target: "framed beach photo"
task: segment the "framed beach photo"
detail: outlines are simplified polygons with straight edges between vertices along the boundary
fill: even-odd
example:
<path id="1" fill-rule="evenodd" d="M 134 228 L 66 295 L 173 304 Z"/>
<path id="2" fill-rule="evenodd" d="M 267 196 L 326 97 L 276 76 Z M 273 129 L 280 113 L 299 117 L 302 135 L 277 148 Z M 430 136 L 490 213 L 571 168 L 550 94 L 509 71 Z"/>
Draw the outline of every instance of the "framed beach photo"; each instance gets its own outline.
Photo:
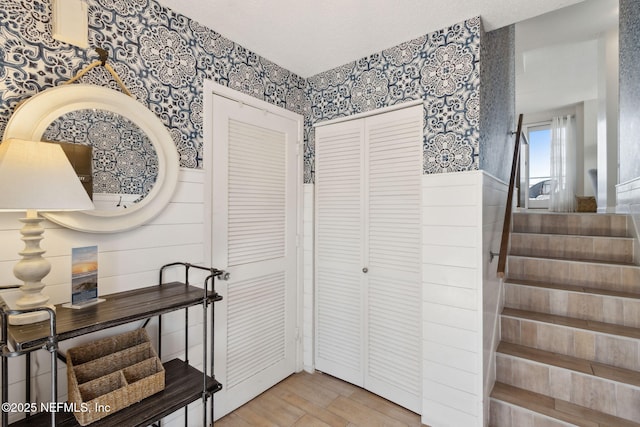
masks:
<path id="1" fill-rule="evenodd" d="M 65 306 L 73 308 L 80 308 L 100 302 L 105 301 L 98 298 L 98 246 L 89 246 L 85 247 L 72 248 L 71 303 Z"/>

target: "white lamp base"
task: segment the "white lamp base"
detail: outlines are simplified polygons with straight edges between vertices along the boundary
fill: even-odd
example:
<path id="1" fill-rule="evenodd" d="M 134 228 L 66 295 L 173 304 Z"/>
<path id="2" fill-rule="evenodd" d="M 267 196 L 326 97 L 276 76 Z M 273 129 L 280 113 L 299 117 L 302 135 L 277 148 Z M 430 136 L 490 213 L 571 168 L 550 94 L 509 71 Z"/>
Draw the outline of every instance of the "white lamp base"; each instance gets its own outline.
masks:
<path id="1" fill-rule="evenodd" d="M 7 302 L 10 308 L 16 310 L 23 309 L 32 309 L 42 307 L 47 307 L 55 310 L 54 306 L 48 303 L 49 297 L 40 292 L 45 286 L 42 280 L 50 271 L 52 265 L 41 255 L 45 252 L 40 246 L 40 242 L 43 238 L 44 229 L 41 225 L 43 218 L 39 217 L 35 210 L 27 210 L 27 217 L 19 219 L 24 225 L 20 231 L 26 247 L 18 253 L 23 257 L 14 267 L 13 272 L 16 277 L 25 283 L 20 287 L 21 295 L 15 301 Z M 9 323 L 13 325 L 22 325 L 34 323 L 50 319 L 49 311 L 39 311 L 9 316 Z"/>
<path id="2" fill-rule="evenodd" d="M 49 312 L 45 311 L 38 311 L 38 312 L 19 314 L 21 315 L 8 315 L 8 323 L 11 325 L 24 325 L 49 320 L 50 316 Z M 20 294 L 12 293 L 7 293 L 2 296 L 10 310 L 17 310 L 21 309 L 16 302 L 20 296 Z M 52 309 L 55 313 L 55 306 L 50 304 L 46 304 L 42 306 Z"/>

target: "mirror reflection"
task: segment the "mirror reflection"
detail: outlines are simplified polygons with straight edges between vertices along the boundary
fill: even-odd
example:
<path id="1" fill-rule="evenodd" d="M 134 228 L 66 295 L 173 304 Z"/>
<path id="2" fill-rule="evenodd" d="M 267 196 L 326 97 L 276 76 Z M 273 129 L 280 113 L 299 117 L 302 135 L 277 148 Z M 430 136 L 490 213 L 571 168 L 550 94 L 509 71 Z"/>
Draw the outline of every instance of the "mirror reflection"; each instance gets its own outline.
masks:
<path id="1" fill-rule="evenodd" d="M 135 124 L 125 117 L 111 111 L 91 109 L 83 109 L 66 113 L 50 123 L 41 139 L 54 142 L 61 141 L 92 148 L 90 161 L 91 177 L 85 180 L 85 187 L 92 198 L 97 209 L 106 210 L 125 209 L 142 200 L 151 190 L 156 181 L 158 173 L 158 158 L 155 148 L 146 134 Z M 83 180 L 82 163 L 83 150 L 66 149 L 63 143 L 63 147 L 74 164 L 81 180 Z M 73 161 L 71 151 L 78 158 Z"/>

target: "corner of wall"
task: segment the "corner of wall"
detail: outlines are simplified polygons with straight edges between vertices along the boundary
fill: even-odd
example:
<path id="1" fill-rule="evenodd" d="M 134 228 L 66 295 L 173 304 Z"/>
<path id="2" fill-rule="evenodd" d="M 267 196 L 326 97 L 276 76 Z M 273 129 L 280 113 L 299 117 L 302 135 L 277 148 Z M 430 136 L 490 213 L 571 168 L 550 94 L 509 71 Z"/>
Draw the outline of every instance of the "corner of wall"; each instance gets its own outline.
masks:
<path id="1" fill-rule="evenodd" d="M 315 370 L 314 361 L 314 315 L 315 311 L 314 294 L 314 214 L 314 184 L 304 184 L 303 187 L 303 253 L 304 278 L 303 285 L 303 323 L 302 328 L 303 350 L 303 369 L 307 372 L 311 373 Z"/>

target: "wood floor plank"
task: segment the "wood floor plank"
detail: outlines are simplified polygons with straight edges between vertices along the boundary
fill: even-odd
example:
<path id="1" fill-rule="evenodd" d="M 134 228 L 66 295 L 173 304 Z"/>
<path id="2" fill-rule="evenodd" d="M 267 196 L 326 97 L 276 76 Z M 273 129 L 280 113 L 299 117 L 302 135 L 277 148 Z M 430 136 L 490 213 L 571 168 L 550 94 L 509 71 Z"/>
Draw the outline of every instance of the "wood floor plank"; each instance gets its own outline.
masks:
<path id="1" fill-rule="evenodd" d="M 295 394 L 316 405 L 322 407 L 326 407 L 337 398 L 340 394 L 330 388 L 320 385 L 305 376 L 294 375 L 290 377 L 276 386 L 276 392 L 290 393 Z"/>
<path id="2" fill-rule="evenodd" d="M 292 426 L 301 418 L 305 415 L 305 411 L 291 404 L 277 396 L 271 393 L 264 393 L 259 396 L 250 402 L 254 411 L 258 412 L 278 426 Z"/>
<path id="3" fill-rule="evenodd" d="M 358 387 L 354 385 L 340 380 L 334 377 L 319 372 L 314 375 L 313 380 L 315 384 L 321 385 L 339 394 L 347 397 L 351 395 Z"/>
<path id="4" fill-rule="evenodd" d="M 406 427 L 406 425 L 400 421 L 396 420 L 368 407 L 343 396 L 341 396 L 329 406 L 329 410 L 346 419 L 356 425 L 365 427 Z"/>
<path id="5" fill-rule="evenodd" d="M 381 413 L 404 423 L 410 427 L 421 427 L 420 416 L 404 408 L 394 404 L 383 398 L 374 394 L 368 392 L 362 389 L 357 389 L 349 398 Z"/>
<path id="6" fill-rule="evenodd" d="M 271 421 L 266 417 L 261 408 L 257 408 L 257 411 L 253 408 L 252 401 L 242 406 L 232 413 L 236 414 L 246 422 L 250 425 L 254 427 L 281 427 Z"/>
<path id="7" fill-rule="evenodd" d="M 323 407 L 324 406 L 319 406 L 294 393 L 287 393 L 281 397 L 281 398 L 305 411 L 305 412 L 322 421 L 331 427 L 345 427 L 348 425 L 348 421 Z"/>
<path id="8" fill-rule="evenodd" d="M 248 423 L 237 414 L 235 413 L 231 413 L 226 416 L 215 422 L 215 427 L 253 427 Z"/>
<path id="9" fill-rule="evenodd" d="M 322 373 L 311 374 L 303 372 L 291 376 L 251 401 L 217 421 L 214 425 L 222 427 L 384 427 L 421 427 L 420 416 L 356 386 Z"/>
<path id="10" fill-rule="evenodd" d="M 295 427 L 330 427 L 329 425 L 314 417 L 307 414 L 306 413 L 295 425 Z"/>

